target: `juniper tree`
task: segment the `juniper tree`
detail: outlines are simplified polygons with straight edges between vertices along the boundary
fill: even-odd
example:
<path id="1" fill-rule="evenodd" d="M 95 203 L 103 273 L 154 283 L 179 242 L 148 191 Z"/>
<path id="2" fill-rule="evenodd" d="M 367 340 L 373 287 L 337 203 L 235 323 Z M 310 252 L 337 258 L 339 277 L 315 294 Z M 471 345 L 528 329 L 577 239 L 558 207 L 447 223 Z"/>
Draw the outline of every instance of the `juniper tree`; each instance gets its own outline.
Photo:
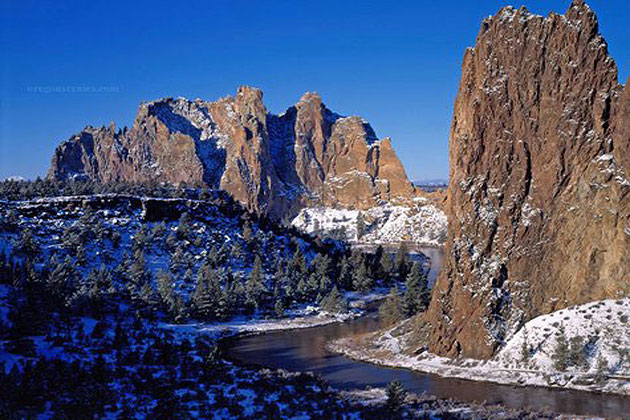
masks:
<path id="1" fill-rule="evenodd" d="M 77 293 L 85 298 L 90 310 L 97 314 L 101 312 L 106 304 L 107 297 L 113 295 L 115 292 L 112 275 L 105 265 L 101 265 L 98 269 L 93 269 L 81 284 Z"/>
<path id="2" fill-rule="evenodd" d="M 306 261 L 306 259 L 299 246 L 298 246 L 293 256 L 292 263 L 292 268 L 296 274 L 301 275 L 306 275 L 308 272 L 308 267 Z"/>
<path id="3" fill-rule="evenodd" d="M 529 345 L 528 331 L 526 325 L 524 325 L 523 328 L 523 339 L 521 343 L 520 356 L 521 362 L 526 365 L 531 357 L 531 353 Z"/>
<path id="4" fill-rule="evenodd" d="M 379 313 L 381 318 L 386 326 L 390 326 L 399 322 L 404 318 L 404 313 L 402 307 L 403 306 L 401 297 L 400 297 L 398 289 L 394 286 L 390 291 L 386 299 L 381 305 L 379 309 Z"/>
<path id="5" fill-rule="evenodd" d="M 195 290 L 191 298 L 194 312 L 198 318 L 207 320 L 215 318 L 217 314 L 217 309 L 219 302 L 221 290 L 217 273 L 207 265 L 203 265 L 198 273 Z"/>
<path id="6" fill-rule="evenodd" d="M 187 265 L 186 256 L 184 249 L 180 244 L 175 250 L 171 257 L 170 266 L 171 272 L 179 274 L 185 269 Z"/>
<path id="7" fill-rule="evenodd" d="M 160 222 L 161 223 L 156 223 L 153 227 L 151 233 L 152 239 L 155 241 L 163 240 L 166 232 L 166 227 L 164 223 Z"/>
<path id="8" fill-rule="evenodd" d="M 584 367 L 587 363 L 586 357 L 584 353 L 584 338 L 578 335 L 573 337 L 569 341 L 569 354 L 568 358 L 569 364 L 580 367 Z"/>
<path id="9" fill-rule="evenodd" d="M 140 288 L 137 294 L 135 299 L 137 304 L 140 304 L 150 315 L 155 310 L 158 305 L 159 301 L 159 297 L 156 292 L 151 281 L 146 281 Z"/>
<path id="10" fill-rule="evenodd" d="M 346 257 L 344 256 L 339 264 L 340 267 L 337 282 L 338 285 L 345 289 L 352 289 L 352 283 L 353 277 L 351 267 Z"/>
<path id="11" fill-rule="evenodd" d="M 389 383 L 386 389 L 387 398 L 386 405 L 389 410 L 395 413 L 399 412 L 402 408 L 405 402 L 407 394 L 402 383 L 396 380 Z"/>
<path id="12" fill-rule="evenodd" d="M 39 255 L 41 251 L 41 247 L 32 232 L 29 228 L 25 228 L 20 234 L 13 242 L 13 247 L 16 253 L 24 258 L 29 260 L 34 259 Z"/>
<path id="13" fill-rule="evenodd" d="M 556 345 L 552 356 L 553 364 L 555 369 L 561 371 L 565 371 L 569 365 L 569 346 L 567 340 L 565 329 L 563 324 L 561 323 L 556 334 Z"/>
<path id="14" fill-rule="evenodd" d="M 352 283 L 355 290 L 363 292 L 367 292 L 373 285 L 373 279 L 369 275 L 367 265 L 364 261 L 359 264 L 357 269 L 355 270 Z"/>
<path id="15" fill-rule="evenodd" d="M 343 296 L 339 292 L 337 286 L 334 286 L 330 293 L 323 298 L 321 304 L 322 309 L 328 312 L 333 313 L 340 313 L 348 311 L 348 303 Z"/>
<path id="16" fill-rule="evenodd" d="M 394 272 L 394 263 L 392 260 L 392 255 L 388 252 L 382 252 L 379 261 L 379 265 L 381 276 L 386 285 L 387 284 L 390 283 L 396 276 Z"/>
<path id="17" fill-rule="evenodd" d="M 130 266 L 128 276 L 132 283 L 139 287 L 143 287 L 141 286 L 149 281 L 150 281 L 150 273 L 147 272 L 146 267 L 146 263 L 144 251 L 140 249 L 133 253 L 133 258 Z"/>
<path id="18" fill-rule="evenodd" d="M 150 234 L 146 225 L 142 225 L 136 232 L 132 240 L 132 249 L 134 252 L 138 250 L 145 250 L 147 246 L 151 241 Z"/>
<path id="19" fill-rule="evenodd" d="M 189 213 L 185 212 L 180 217 L 176 230 L 177 238 L 181 240 L 188 238 L 192 230 Z"/>
<path id="20" fill-rule="evenodd" d="M 6 217 L 0 221 L 0 225 L 2 228 L 4 230 L 12 233 L 18 231 L 19 222 L 19 218 L 17 213 L 15 209 L 11 209 L 6 213 Z"/>
<path id="21" fill-rule="evenodd" d="M 74 257 L 75 255 L 76 264 L 83 267 L 87 264 L 87 253 L 86 248 L 84 244 L 80 244 L 78 245 L 75 251 Z"/>
<path id="22" fill-rule="evenodd" d="M 232 246 L 230 251 L 232 259 L 236 262 L 241 260 L 244 254 L 240 244 L 236 243 L 235 242 Z"/>
<path id="23" fill-rule="evenodd" d="M 405 285 L 406 288 L 403 299 L 403 303 L 406 316 L 409 317 L 414 315 L 423 309 L 426 305 L 426 294 L 427 296 L 426 278 L 419 263 L 418 262 L 414 262 L 407 277 Z"/>
<path id="24" fill-rule="evenodd" d="M 175 232 L 170 232 L 166 239 L 166 244 L 169 249 L 174 249 L 177 247 L 178 241 L 177 236 Z"/>
<path id="25" fill-rule="evenodd" d="M 275 315 L 279 318 L 284 316 L 286 308 L 285 301 L 285 297 L 281 288 L 277 282 L 274 291 L 274 311 Z"/>
<path id="26" fill-rule="evenodd" d="M 609 369 L 608 365 L 608 361 L 604 358 L 601 352 L 600 352 L 597 359 L 596 366 L 596 371 L 595 378 L 598 383 L 603 383 L 607 378 Z"/>
<path id="27" fill-rule="evenodd" d="M 247 221 L 243 223 L 242 234 L 243 238 L 248 245 L 251 243 L 254 236 L 250 223 Z"/>
<path id="28" fill-rule="evenodd" d="M 359 240 L 364 236 L 366 227 L 363 214 L 360 210 L 357 215 L 356 224 L 357 240 Z"/>
<path id="29" fill-rule="evenodd" d="M 262 264 L 259 256 L 256 257 L 254 265 L 249 275 L 245 286 L 246 300 L 246 305 L 251 309 L 255 309 L 259 307 L 262 296 L 266 291 L 264 275 L 262 268 Z"/>
<path id="30" fill-rule="evenodd" d="M 409 270 L 409 257 L 408 253 L 409 253 L 406 243 L 401 243 L 398 249 L 395 257 L 394 266 L 398 279 L 400 280 L 404 279 L 407 275 Z"/>
<path id="31" fill-rule="evenodd" d="M 177 315 L 176 307 L 176 299 L 175 292 L 173 288 L 173 280 L 170 272 L 166 272 L 159 270 L 156 274 L 157 291 L 161 302 L 166 311 L 173 316 Z"/>
<path id="32" fill-rule="evenodd" d="M 47 280 L 47 287 L 51 294 L 60 300 L 64 302 L 71 297 L 75 290 L 77 279 L 77 275 L 72 260 L 67 256 L 63 262 L 58 262 L 54 256 L 50 264 L 50 271 Z"/>

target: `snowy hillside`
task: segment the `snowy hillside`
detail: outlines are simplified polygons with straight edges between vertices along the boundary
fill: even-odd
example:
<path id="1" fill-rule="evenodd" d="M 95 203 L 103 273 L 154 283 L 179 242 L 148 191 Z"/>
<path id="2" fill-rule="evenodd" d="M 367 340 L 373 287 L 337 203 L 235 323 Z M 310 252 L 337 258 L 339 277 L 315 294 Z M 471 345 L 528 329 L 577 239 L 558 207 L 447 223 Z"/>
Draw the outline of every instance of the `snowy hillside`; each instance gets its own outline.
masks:
<path id="1" fill-rule="evenodd" d="M 386 244 L 404 242 L 411 242 L 419 245 L 436 246 L 443 245 L 446 237 L 447 223 L 446 215 L 434 205 L 421 198 L 417 198 L 415 207 L 396 206 L 388 204 L 372 208 L 365 211 L 341 209 L 325 207 L 303 209 L 291 222 L 294 226 L 306 232 L 327 237 L 342 238 L 351 242 L 360 243 Z"/>
<path id="2" fill-rule="evenodd" d="M 591 374 L 594 378 L 598 375 L 624 376 L 630 382 L 630 299 L 599 301 L 572 307 L 538 317 L 530 321 L 514 335 L 494 359 L 493 364 L 506 368 L 517 368 L 548 372 L 556 371 L 563 367 L 569 375 Z M 557 349 L 562 349 L 562 339 L 567 341 L 568 347 L 565 354 Z M 623 388 L 630 393 L 630 383 L 626 383 Z"/>
<path id="3" fill-rule="evenodd" d="M 420 329 L 410 320 L 389 330 L 365 337 L 343 339 L 331 344 L 330 349 L 358 359 L 388 366 L 402 367 L 445 376 L 508 384 L 558 387 L 630 395 L 630 299 L 597 301 L 560 310 L 531 320 L 513 336 L 493 359 L 486 361 L 464 358 L 455 360 L 436 356 L 423 349 Z"/>

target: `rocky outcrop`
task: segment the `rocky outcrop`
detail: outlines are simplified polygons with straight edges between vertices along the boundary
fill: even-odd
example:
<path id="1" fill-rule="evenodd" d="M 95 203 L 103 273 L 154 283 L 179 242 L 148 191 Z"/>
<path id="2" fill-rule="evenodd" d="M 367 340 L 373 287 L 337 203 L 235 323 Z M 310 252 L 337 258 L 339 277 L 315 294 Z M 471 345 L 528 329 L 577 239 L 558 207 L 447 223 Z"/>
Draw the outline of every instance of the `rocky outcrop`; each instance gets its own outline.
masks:
<path id="1" fill-rule="evenodd" d="M 450 137 L 450 180 L 447 203 L 449 226 L 444 269 L 436 285 L 426 318 L 433 326 L 429 350 L 441 355 L 489 358 L 519 325 L 533 317 L 576 304 L 628 294 L 630 290 L 630 148 L 630 93 L 618 81 L 617 69 L 598 30 L 598 23 L 594 13 L 583 1 L 574 1 L 565 15 L 536 16 L 523 9 L 504 8 L 496 15 L 484 20 L 474 48 L 465 53 Z"/>
<path id="2" fill-rule="evenodd" d="M 130 129 L 116 130 L 114 126 L 97 128 L 88 127 L 56 148 L 48 176 L 54 179 L 81 177 L 104 182 L 112 181 L 185 183 L 224 190 L 252 211 L 276 217 L 295 214 L 303 206 L 320 205 L 364 209 L 386 202 L 403 202 L 413 199 L 415 191 L 392 147 L 389 139 L 379 140 L 368 123 L 357 117 L 342 117 L 327 109 L 317 93 L 306 93 L 295 106 L 278 116 L 267 113 L 260 89 L 240 87 L 235 97 L 227 97 L 214 102 L 169 98 L 141 104 L 133 125 Z"/>

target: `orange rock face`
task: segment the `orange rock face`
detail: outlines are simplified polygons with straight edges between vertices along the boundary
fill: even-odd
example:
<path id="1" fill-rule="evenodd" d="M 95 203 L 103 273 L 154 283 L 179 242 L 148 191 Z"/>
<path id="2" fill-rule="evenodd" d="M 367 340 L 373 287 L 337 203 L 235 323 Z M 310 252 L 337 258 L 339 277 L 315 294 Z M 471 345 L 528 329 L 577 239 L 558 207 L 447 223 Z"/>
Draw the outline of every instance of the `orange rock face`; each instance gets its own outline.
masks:
<path id="1" fill-rule="evenodd" d="M 444 269 L 435 287 L 432 301 L 426 318 L 433 326 L 430 350 L 441 355 L 489 358 L 519 325 L 533 317 L 574 304 L 629 294 L 630 287 L 630 92 L 618 83 L 616 65 L 608 54 L 606 43 L 599 33 L 597 20 L 592 10 L 582 1 L 574 1 L 566 15 L 535 16 L 524 9 L 503 8 L 496 16 L 484 20 L 474 48 L 465 54 L 450 136 L 450 180 L 447 203 L 449 226 Z"/>
<path id="2" fill-rule="evenodd" d="M 235 98 L 229 97 L 213 102 L 169 98 L 141 104 L 132 128 L 124 131 L 107 128 L 88 127 L 56 148 L 48 176 L 55 179 L 81 177 L 101 181 L 155 181 L 176 184 L 202 185 L 227 191 L 250 210 L 275 217 L 291 215 L 305 205 L 327 205 L 361 209 L 371 207 L 385 201 L 404 201 L 413 198 L 415 191 L 388 139 L 379 141 L 371 127 L 359 117 L 342 117 L 326 109 L 318 93 L 306 93 L 296 105 L 279 116 L 268 114 L 264 105 L 262 92 L 256 88 L 240 87 Z"/>

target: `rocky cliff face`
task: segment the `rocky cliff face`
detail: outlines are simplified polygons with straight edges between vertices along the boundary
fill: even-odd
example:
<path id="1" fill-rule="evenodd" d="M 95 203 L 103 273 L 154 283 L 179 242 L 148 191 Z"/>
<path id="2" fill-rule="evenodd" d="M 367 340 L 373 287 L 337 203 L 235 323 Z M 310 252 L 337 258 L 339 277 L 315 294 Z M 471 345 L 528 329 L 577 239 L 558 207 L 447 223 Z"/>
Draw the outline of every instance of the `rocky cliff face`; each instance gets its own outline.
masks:
<path id="1" fill-rule="evenodd" d="M 575 304 L 628 294 L 630 287 L 630 91 L 619 84 L 616 65 L 608 54 L 606 41 L 599 34 L 597 20 L 592 10 L 582 1 L 574 1 L 565 15 L 536 16 L 523 9 L 504 8 L 497 15 L 484 20 L 474 48 L 465 54 L 450 136 L 450 181 L 447 203 L 449 227 L 444 268 L 435 288 L 433 298 L 426 318 L 433 326 L 430 350 L 442 355 L 487 358 L 510 336 L 516 327 L 533 317 Z"/>
<path id="2" fill-rule="evenodd" d="M 116 130 L 114 126 L 98 128 L 88 127 L 56 148 L 48 176 L 55 179 L 81 177 L 101 181 L 155 181 L 176 184 L 183 182 L 225 190 L 250 210 L 276 217 L 292 214 L 305 205 L 318 205 L 365 209 L 384 202 L 403 202 L 413 198 L 415 191 L 388 139 L 378 140 L 370 125 L 358 117 L 342 117 L 328 110 L 317 93 L 306 93 L 297 104 L 278 116 L 267 113 L 260 89 L 240 87 L 235 97 L 229 97 L 213 102 L 169 98 L 141 104 L 133 126 L 128 130 Z"/>

